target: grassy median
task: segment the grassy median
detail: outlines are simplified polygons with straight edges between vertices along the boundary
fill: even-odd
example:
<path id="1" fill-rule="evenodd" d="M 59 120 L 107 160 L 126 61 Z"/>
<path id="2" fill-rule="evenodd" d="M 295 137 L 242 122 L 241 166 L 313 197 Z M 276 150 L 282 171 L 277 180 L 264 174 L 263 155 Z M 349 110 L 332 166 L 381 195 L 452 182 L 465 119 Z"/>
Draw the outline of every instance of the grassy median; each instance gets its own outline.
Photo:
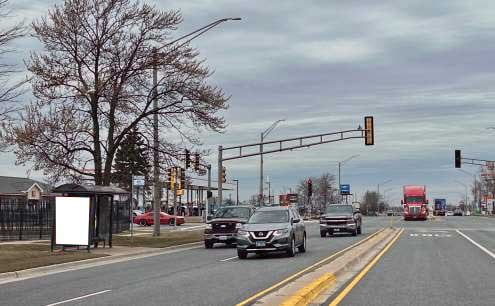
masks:
<path id="1" fill-rule="evenodd" d="M 50 253 L 50 245 L 36 244 L 0 244 L 0 273 L 15 271 L 44 266 L 82 260 L 92 258 L 107 256 L 104 254 L 100 254 L 88 253 L 82 250 L 78 251 L 67 251 L 63 252 L 59 250 Z"/>
<path id="2" fill-rule="evenodd" d="M 156 237 L 151 236 L 151 234 L 145 235 L 134 236 L 132 242 L 130 236 L 126 236 L 114 235 L 112 243 L 116 246 L 150 247 L 161 248 L 179 245 L 189 243 L 201 241 L 203 240 L 203 230 L 199 230 L 195 231 L 169 231 L 161 232 L 160 236 Z"/>

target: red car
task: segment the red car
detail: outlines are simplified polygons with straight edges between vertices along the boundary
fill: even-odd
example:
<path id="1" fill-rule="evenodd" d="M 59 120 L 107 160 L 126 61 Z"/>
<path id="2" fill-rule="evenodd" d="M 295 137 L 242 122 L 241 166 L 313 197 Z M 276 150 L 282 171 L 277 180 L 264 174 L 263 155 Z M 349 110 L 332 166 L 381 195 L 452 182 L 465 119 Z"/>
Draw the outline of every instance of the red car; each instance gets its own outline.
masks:
<path id="1" fill-rule="evenodd" d="M 184 224 L 184 217 L 180 216 L 176 216 L 167 214 L 168 213 L 161 212 L 160 215 L 160 224 L 166 224 L 173 225 L 174 223 L 174 218 L 176 221 L 178 226 L 179 225 Z M 134 219 L 134 223 L 137 224 L 144 226 L 150 226 L 154 224 L 153 212 L 149 212 L 141 215 L 136 216 Z"/>

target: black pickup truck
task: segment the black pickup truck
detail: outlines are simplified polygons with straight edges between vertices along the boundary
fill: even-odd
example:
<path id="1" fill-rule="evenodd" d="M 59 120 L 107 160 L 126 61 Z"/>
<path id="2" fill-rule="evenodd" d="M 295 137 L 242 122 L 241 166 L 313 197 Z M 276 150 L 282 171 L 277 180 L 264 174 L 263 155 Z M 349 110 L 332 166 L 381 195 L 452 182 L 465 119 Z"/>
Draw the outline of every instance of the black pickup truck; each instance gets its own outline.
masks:
<path id="1" fill-rule="evenodd" d="M 205 248 L 209 249 L 213 247 L 215 243 L 221 243 L 232 244 L 236 242 L 236 234 L 241 225 L 247 222 L 247 221 L 253 212 L 252 208 L 248 206 L 228 206 L 219 208 L 213 216 L 208 216 L 208 220 L 204 232 L 204 238 Z"/>

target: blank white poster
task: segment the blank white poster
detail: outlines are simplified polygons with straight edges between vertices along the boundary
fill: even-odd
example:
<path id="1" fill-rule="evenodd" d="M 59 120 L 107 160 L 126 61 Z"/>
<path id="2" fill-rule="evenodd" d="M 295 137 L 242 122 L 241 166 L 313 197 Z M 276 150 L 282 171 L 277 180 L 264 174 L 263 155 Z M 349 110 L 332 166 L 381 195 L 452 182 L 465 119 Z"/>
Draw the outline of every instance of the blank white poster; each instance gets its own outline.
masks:
<path id="1" fill-rule="evenodd" d="M 56 197 L 56 236 L 55 243 L 62 245 L 88 245 L 89 223 L 90 198 L 86 197 Z"/>

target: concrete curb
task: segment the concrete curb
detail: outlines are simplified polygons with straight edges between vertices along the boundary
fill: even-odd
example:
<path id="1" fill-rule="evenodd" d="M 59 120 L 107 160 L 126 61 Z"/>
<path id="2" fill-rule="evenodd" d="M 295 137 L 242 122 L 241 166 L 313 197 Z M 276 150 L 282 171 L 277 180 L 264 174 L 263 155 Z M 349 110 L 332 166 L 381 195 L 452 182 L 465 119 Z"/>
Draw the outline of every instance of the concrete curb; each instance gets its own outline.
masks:
<path id="1" fill-rule="evenodd" d="M 64 263 L 45 266 L 10 272 L 0 273 L 0 284 L 3 284 L 16 281 L 64 272 L 95 267 L 98 266 L 121 262 L 137 259 L 149 257 L 178 252 L 184 250 L 193 249 L 203 245 L 202 241 L 163 248 L 159 248 L 155 250 L 144 250 L 129 254 L 124 254 L 88 259 Z"/>
<path id="2" fill-rule="evenodd" d="M 296 292 L 292 297 L 280 304 L 282 306 L 300 306 L 308 304 L 322 292 L 327 289 L 331 286 L 335 284 L 336 280 L 336 276 L 330 273 L 325 273 L 324 275 L 318 278 L 314 281 L 305 287 Z"/>

